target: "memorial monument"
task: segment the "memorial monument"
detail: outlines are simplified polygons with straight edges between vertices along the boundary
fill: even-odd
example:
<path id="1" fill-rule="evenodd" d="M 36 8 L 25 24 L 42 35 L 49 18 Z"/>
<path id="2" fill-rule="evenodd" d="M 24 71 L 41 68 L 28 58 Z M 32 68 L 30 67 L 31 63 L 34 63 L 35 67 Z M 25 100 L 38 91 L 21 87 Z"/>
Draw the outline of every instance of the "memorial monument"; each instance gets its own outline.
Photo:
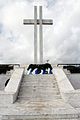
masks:
<path id="1" fill-rule="evenodd" d="M 15 67 L 9 81 L 6 86 L 1 92 L 0 90 L 0 120 L 80 120 L 80 90 L 75 90 L 72 84 L 71 84 L 67 75 L 71 75 L 68 70 L 63 70 L 63 66 L 55 65 L 53 70 L 53 74 L 37 75 L 29 75 L 25 74 L 25 67 Z M 39 25 L 39 31 L 40 49 L 39 53 L 40 55 L 40 63 L 43 63 L 43 36 L 42 25 L 52 25 L 54 21 L 46 19 L 42 19 L 42 6 L 39 7 L 39 20 L 37 17 L 37 6 L 34 6 L 34 19 L 26 19 L 24 20 L 24 24 L 29 25 L 34 25 L 34 63 L 37 63 L 38 61 L 37 50 L 37 25 Z"/>
<path id="2" fill-rule="evenodd" d="M 37 17 L 37 6 L 34 6 L 34 19 L 24 19 L 24 20 L 23 24 L 26 25 L 34 25 L 34 63 L 38 63 L 38 55 L 37 51 L 38 49 L 37 45 L 38 41 L 37 43 L 38 38 L 37 31 L 37 25 L 39 25 L 39 63 L 43 63 L 43 25 L 52 25 L 53 24 L 53 20 L 49 19 L 43 19 L 42 16 L 42 6 L 39 6 L 39 20 Z"/>

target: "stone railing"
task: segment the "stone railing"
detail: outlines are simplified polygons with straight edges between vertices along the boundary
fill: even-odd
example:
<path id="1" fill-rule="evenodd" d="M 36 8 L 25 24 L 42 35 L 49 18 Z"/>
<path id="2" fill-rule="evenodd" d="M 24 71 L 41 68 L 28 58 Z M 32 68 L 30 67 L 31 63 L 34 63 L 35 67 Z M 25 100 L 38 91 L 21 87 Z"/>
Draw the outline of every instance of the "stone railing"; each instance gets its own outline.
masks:
<path id="1" fill-rule="evenodd" d="M 15 69 L 14 70 L 14 71 L 7 85 L 4 90 L 5 91 L 0 91 L 0 103 L 6 104 L 7 103 L 14 103 L 16 101 L 18 94 L 21 81 L 23 76 L 24 70 L 23 68 L 17 68 Z"/>
<path id="2" fill-rule="evenodd" d="M 64 72 L 62 68 L 55 68 L 54 67 L 53 72 L 55 75 L 56 79 L 58 83 L 59 88 L 61 93 L 64 92 L 68 92 L 74 90 L 74 89 L 69 80 Z"/>
<path id="3" fill-rule="evenodd" d="M 80 90 L 75 90 L 70 82 L 62 68 L 55 67 L 53 70 L 53 72 L 57 81 L 60 92 L 61 95 L 64 100 L 69 103 L 73 104 L 73 106 L 76 105 L 74 106 L 79 106 L 80 104 Z"/>

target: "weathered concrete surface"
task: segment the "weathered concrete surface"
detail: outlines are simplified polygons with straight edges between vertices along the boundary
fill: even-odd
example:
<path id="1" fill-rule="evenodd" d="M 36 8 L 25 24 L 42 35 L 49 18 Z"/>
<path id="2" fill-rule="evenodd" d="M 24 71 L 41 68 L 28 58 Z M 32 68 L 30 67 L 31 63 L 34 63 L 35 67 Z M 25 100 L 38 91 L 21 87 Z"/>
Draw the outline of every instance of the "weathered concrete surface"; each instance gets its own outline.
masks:
<path id="1" fill-rule="evenodd" d="M 24 70 L 23 68 L 19 68 L 15 69 L 11 77 L 9 82 L 5 88 L 5 92 L 16 92 L 18 89 L 20 85 L 22 78 Z"/>
<path id="2" fill-rule="evenodd" d="M 64 72 L 62 68 L 55 67 L 53 70 L 54 75 L 55 73 L 56 80 L 57 80 L 60 92 L 63 93 L 68 92 L 74 90 L 74 89 L 69 80 Z"/>
<path id="3" fill-rule="evenodd" d="M 70 79 L 68 79 L 69 74 L 70 75 L 69 71 L 66 71 L 65 69 L 65 71 L 61 68 L 54 68 L 53 72 L 54 72 L 56 78 L 59 88 L 62 98 L 68 103 L 76 109 L 76 108 L 80 108 L 80 89 L 76 90 L 75 90 L 70 81 Z M 76 79 L 75 75 L 71 75 L 74 76 L 74 79 L 76 82 L 75 77 Z M 76 84 L 75 85 L 76 87 Z"/>
<path id="4" fill-rule="evenodd" d="M 27 75 L 25 76 L 24 76 L 22 81 L 21 83 L 20 90 L 17 101 L 13 104 L 9 104 L 3 107 L 4 106 L 0 105 L 0 115 L 2 115 L 2 120 L 66 120 L 78 120 L 79 118 L 79 113 L 71 106 L 67 103 L 65 103 L 63 99 L 61 97 L 57 82 L 54 75 Z"/>
<path id="5" fill-rule="evenodd" d="M 0 91 L 0 104 L 6 104 L 4 105 L 15 102 L 16 99 L 18 94 L 20 85 L 22 78 L 24 70 L 23 68 L 19 68 L 15 69 L 7 85 L 3 91 Z"/>
<path id="6" fill-rule="evenodd" d="M 53 75 L 37 75 L 39 76 L 33 75 L 27 75 L 26 77 L 25 75 L 23 82 L 22 81 L 20 92 L 18 98 L 19 96 L 19 101 L 21 98 L 21 102 L 24 98 L 26 101 L 36 101 L 34 102 L 38 101 L 45 102 L 43 101 L 47 102 L 45 101 L 50 101 L 54 98 L 55 100 L 56 98 L 59 99 L 61 98 L 60 93 L 58 89 L 58 87 L 56 83 L 55 79 Z"/>
<path id="7" fill-rule="evenodd" d="M 4 90 L 6 81 L 12 76 L 9 74 L 0 74 L 0 91 L 3 91 Z"/>

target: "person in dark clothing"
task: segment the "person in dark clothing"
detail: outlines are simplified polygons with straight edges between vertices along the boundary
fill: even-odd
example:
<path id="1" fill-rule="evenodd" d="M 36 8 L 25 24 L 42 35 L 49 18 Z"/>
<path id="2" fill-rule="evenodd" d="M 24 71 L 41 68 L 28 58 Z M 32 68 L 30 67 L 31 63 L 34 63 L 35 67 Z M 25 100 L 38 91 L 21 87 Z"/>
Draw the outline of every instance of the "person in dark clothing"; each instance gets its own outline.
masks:
<path id="1" fill-rule="evenodd" d="M 52 74 L 52 68 L 51 64 L 47 63 L 43 64 L 30 64 L 28 68 L 27 69 L 29 72 L 29 74 L 48 74 Z M 34 72 L 35 73 L 33 73 L 33 72 Z"/>
<path id="2" fill-rule="evenodd" d="M 31 64 L 29 66 L 27 69 L 29 71 L 29 74 L 32 74 L 33 70 L 36 69 L 39 66 L 35 64 Z M 29 71 L 30 70 L 30 71 Z"/>
<path id="3" fill-rule="evenodd" d="M 52 68 L 51 64 L 47 63 L 45 63 L 44 66 L 44 74 L 52 74 Z"/>
<path id="4" fill-rule="evenodd" d="M 35 73 L 36 74 L 40 74 L 41 72 L 41 70 L 39 66 L 38 67 Z"/>

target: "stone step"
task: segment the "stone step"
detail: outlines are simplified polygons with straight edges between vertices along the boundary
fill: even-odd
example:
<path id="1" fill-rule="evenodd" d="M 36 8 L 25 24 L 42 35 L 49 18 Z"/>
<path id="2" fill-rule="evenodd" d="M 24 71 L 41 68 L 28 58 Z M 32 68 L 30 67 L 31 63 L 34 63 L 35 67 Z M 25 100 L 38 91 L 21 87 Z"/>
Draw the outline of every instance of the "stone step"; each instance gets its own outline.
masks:
<path id="1" fill-rule="evenodd" d="M 50 80 L 46 81 L 48 80 L 42 81 L 44 80 L 40 81 L 42 80 L 33 80 L 35 81 L 28 80 L 24 81 L 26 80 L 22 81 L 22 83 L 42 83 L 46 84 L 44 83 L 51 84 L 49 83 L 54 84 L 58 83 L 56 82 L 58 81 L 48 81 Z"/>
<path id="2" fill-rule="evenodd" d="M 24 97 L 28 97 L 29 95 L 30 97 L 36 97 L 36 96 L 45 96 L 43 98 L 46 99 L 44 98 L 45 97 L 47 96 L 47 97 L 50 97 L 51 96 L 51 99 L 52 97 L 54 98 L 54 96 L 60 96 L 60 94 L 59 93 L 54 93 L 52 94 L 51 92 L 50 95 L 47 95 L 47 93 L 46 94 L 45 93 L 39 93 L 39 95 L 35 95 L 38 94 L 38 93 L 34 93 L 34 96 L 33 93 L 30 93 L 30 94 L 24 94 L 24 93 L 20 93 L 19 96 L 22 96 L 23 97 L 24 96 Z M 49 93 L 48 94 L 49 94 Z M 52 95 L 52 96 L 51 95 Z"/>
<path id="3" fill-rule="evenodd" d="M 60 91 L 56 88 L 54 88 L 48 89 L 50 88 L 44 89 L 46 88 L 42 89 L 42 87 L 34 88 L 29 87 L 27 88 L 21 88 L 19 92 L 19 93 L 23 92 L 27 94 L 30 93 L 38 92 L 41 93 L 39 92 L 46 94 L 47 92 L 47 94 L 51 92 L 53 94 L 57 92 L 58 92 Z M 29 89 L 28 90 L 28 88 L 29 88 Z"/>
<path id="4" fill-rule="evenodd" d="M 26 77 L 31 77 L 35 78 L 39 77 L 42 78 L 40 77 L 44 78 L 42 77 L 47 78 L 45 77 L 49 78 L 53 78 L 51 77 L 55 78 L 54 74 L 37 74 L 35 75 L 31 74 L 33 75 L 30 74 L 28 75 L 24 75 L 24 79 Z"/>
<path id="5" fill-rule="evenodd" d="M 37 97 L 35 101 L 35 99 L 29 99 L 29 101 L 25 100 L 27 101 L 23 100 L 25 99 L 21 100 L 23 98 L 17 99 L 17 102 L 16 103 L 23 105 L 25 105 L 25 108 L 27 103 L 32 103 L 33 104 L 34 102 L 37 106 L 41 104 L 39 103 L 43 104 L 41 103 L 45 103 L 46 105 L 47 101 L 49 105 L 50 104 L 51 106 L 51 104 L 56 106 L 56 103 L 60 103 L 61 100 L 62 102 L 62 98 L 60 97 L 61 98 L 58 97 L 57 101 L 56 99 L 52 99 L 52 102 L 50 99 L 44 100 L 42 100 Z M 55 103 L 55 101 L 56 101 L 56 102 Z M 30 105 L 29 104 L 29 106 L 30 106 Z M 32 106 L 33 105 L 31 105 L 31 106 Z"/>
<path id="6" fill-rule="evenodd" d="M 39 75 L 35 76 L 36 75 L 27 75 L 23 78 L 25 82 L 26 81 L 31 81 L 29 80 L 34 81 L 42 81 L 42 80 L 46 82 L 47 80 L 50 81 L 56 81 L 55 77 L 52 75 L 53 76 L 48 75 L 50 76 Z"/>
<path id="7" fill-rule="evenodd" d="M 18 94 L 21 95 L 30 95 L 34 94 L 34 95 L 39 93 L 40 94 L 44 95 L 48 94 L 53 95 L 59 95 L 60 94 L 59 91 L 47 91 L 49 92 L 42 91 L 44 92 L 33 90 L 35 91 L 28 91 L 30 92 L 24 91 L 26 92 L 22 91 Z"/>
<path id="8" fill-rule="evenodd" d="M 26 92 L 27 93 L 31 91 L 32 92 L 36 91 L 40 92 L 40 91 L 45 93 L 48 92 L 54 92 L 52 93 L 57 92 L 59 92 L 59 90 L 56 85 L 56 88 L 55 86 L 50 88 L 49 86 L 46 86 L 46 88 L 42 86 L 31 86 L 33 87 L 29 86 L 22 86 L 24 87 L 21 86 L 19 93 L 22 92 Z"/>
<path id="9" fill-rule="evenodd" d="M 53 74 L 51 75 L 52 74 L 48 75 L 47 74 L 45 75 L 41 75 L 37 74 L 39 75 L 24 75 L 23 79 L 24 78 L 36 78 L 36 80 L 39 76 L 40 80 L 42 78 L 46 78 L 44 79 L 49 78 L 53 78 L 54 80 L 55 76 Z"/>
<path id="10" fill-rule="evenodd" d="M 49 92 L 44 91 L 40 92 L 42 91 L 38 91 L 34 90 L 35 91 L 31 91 L 24 93 L 26 92 L 22 91 L 18 94 L 21 95 L 27 95 L 25 94 L 29 95 L 34 93 L 35 94 L 40 93 L 38 94 L 42 93 L 43 95 L 46 94 L 51 94 L 55 95 L 53 94 L 58 95 L 61 93 L 58 91 L 47 91 Z"/>
<path id="11" fill-rule="evenodd" d="M 32 83 L 28 84 L 30 83 L 26 84 L 25 83 L 21 84 L 20 90 L 21 89 L 25 89 L 23 88 L 27 89 L 32 87 L 33 88 L 40 89 L 38 88 L 47 89 L 50 88 L 48 89 L 53 88 L 54 88 L 58 89 L 58 85 L 56 84 L 48 84 L 36 83 Z"/>
<path id="12" fill-rule="evenodd" d="M 32 84 L 30 85 L 35 84 L 45 84 L 43 85 L 48 84 L 57 84 L 57 82 L 55 81 L 33 81 L 29 80 L 31 81 L 23 81 L 22 80 L 21 85 L 24 84 L 22 85 L 28 84 Z"/>
<path id="13" fill-rule="evenodd" d="M 20 88 L 21 89 L 33 89 L 33 88 L 46 90 L 50 89 L 53 90 L 58 89 L 58 86 L 57 85 L 53 86 L 54 85 L 50 86 L 42 86 L 38 85 L 34 86 L 36 85 L 31 86 L 27 85 L 29 86 L 24 85 L 26 86 L 21 85 Z"/>
<path id="14" fill-rule="evenodd" d="M 48 84 L 46 85 L 42 84 L 36 85 L 38 84 L 21 84 L 21 88 L 24 87 L 34 87 L 35 88 L 39 86 L 40 87 L 47 87 L 56 88 L 54 87 L 58 88 L 58 86 L 56 87 L 57 86 L 50 84 L 52 85 Z"/>
<path id="15" fill-rule="evenodd" d="M 47 87 L 51 87 L 52 88 L 57 87 L 58 89 L 58 87 L 57 83 L 53 84 L 49 83 L 21 83 L 21 86 L 19 87 L 31 87 L 29 86 L 34 87 L 39 87 L 37 86 L 41 87 L 45 87 L 43 88 Z"/>
<path id="16" fill-rule="evenodd" d="M 27 97 L 23 96 L 18 96 L 17 100 L 23 101 L 24 99 L 27 103 L 27 101 L 36 101 L 34 102 L 39 101 L 50 101 L 52 98 L 53 101 L 57 99 L 57 100 L 62 98 L 60 97 L 62 96 L 56 95 L 58 96 L 54 95 L 56 96 L 51 96 L 53 97 L 49 96 L 51 97 L 45 96 L 45 98 L 42 96 L 38 97 L 40 96 L 32 96 L 34 97 L 30 96 L 25 96 Z"/>
<path id="17" fill-rule="evenodd" d="M 50 88 L 49 90 L 49 87 L 44 88 L 42 87 L 33 87 L 29 86 L 27 87 L 22 87 L 19 92 L 20 93 L 21 92 L 25 92 L 26 94 L 29 93 L 31 92 L 29 91 L 34 92 L 38 92 L 47 93 L 52 92 L 50 93 L 59 92 L 58 88 Z"/>
<path id="18" fill-rule="evenodd" d="M 49 95 L 44 95 L 41 94 L 37 95 L 24 95 L 18 96 L 18 99 L 28 100 L 32 99 L 33 101 L 33 98 L 36 102 L 36 99 L 45 100 L 49 100 L 54 99 L 52 100 L 56 99 L 60 99 L 62 97 L 59 95 L 51 95 L 53 96 Z"/>
<path id="19" fill-rule="evenodd" d="M 36 83 L 40 82 L 39 83 L 41 82 L 46 83 L 46 82 L 49 83 L 57 83 L 57 81 L 55 80 L 45 80 L 47 79 L 43 80 L 45 79 L 38 80 L 40 79 L 35 80 L 37 79 L 32 80 L 28 79 L 24 79 L 23 81 L 22 79 L 22 84 L 23 82 L 27 82 L 31 83 L 29 82 Z"/>
<path id="20" fill-rule="evenodd" d="M 73 114 L 67 113 L 64 112 L 64 114 L 60 113 L 62 114 L 56 114 L 58 113 L 51 115 L 53 114 L 49 114 L 37 115 L 4 115 L 2 118 L 2 120 L 78 120 L 79 119 L 78 114 L 74 113 Z"/>
<path id="21" fill-rule="evenodd" d="M 27 115 L 26 118 L 22 119 L 20 119 L 21 117 L 18 118 L 13 116 L 14 117 L 8 117 L 8 119 L 6 118 L 0 120 L 4 120 L 79 120 L 77 119 L 76 118 L 76 117 L 72 119 L 73 118 L 67 118 L 65 119 L 65 116 L 63 119 L 61 118 L 62 119 L 58 118 L 53 118 L 55 117 L 51 118 L 44 118 L 46 117 L 42 118 L 38 117 L 40 118 L 36 117 L 38 118 L 27 118 Z M 13 119 L 13 118 L 14 118 L 15 119 Z"/>

